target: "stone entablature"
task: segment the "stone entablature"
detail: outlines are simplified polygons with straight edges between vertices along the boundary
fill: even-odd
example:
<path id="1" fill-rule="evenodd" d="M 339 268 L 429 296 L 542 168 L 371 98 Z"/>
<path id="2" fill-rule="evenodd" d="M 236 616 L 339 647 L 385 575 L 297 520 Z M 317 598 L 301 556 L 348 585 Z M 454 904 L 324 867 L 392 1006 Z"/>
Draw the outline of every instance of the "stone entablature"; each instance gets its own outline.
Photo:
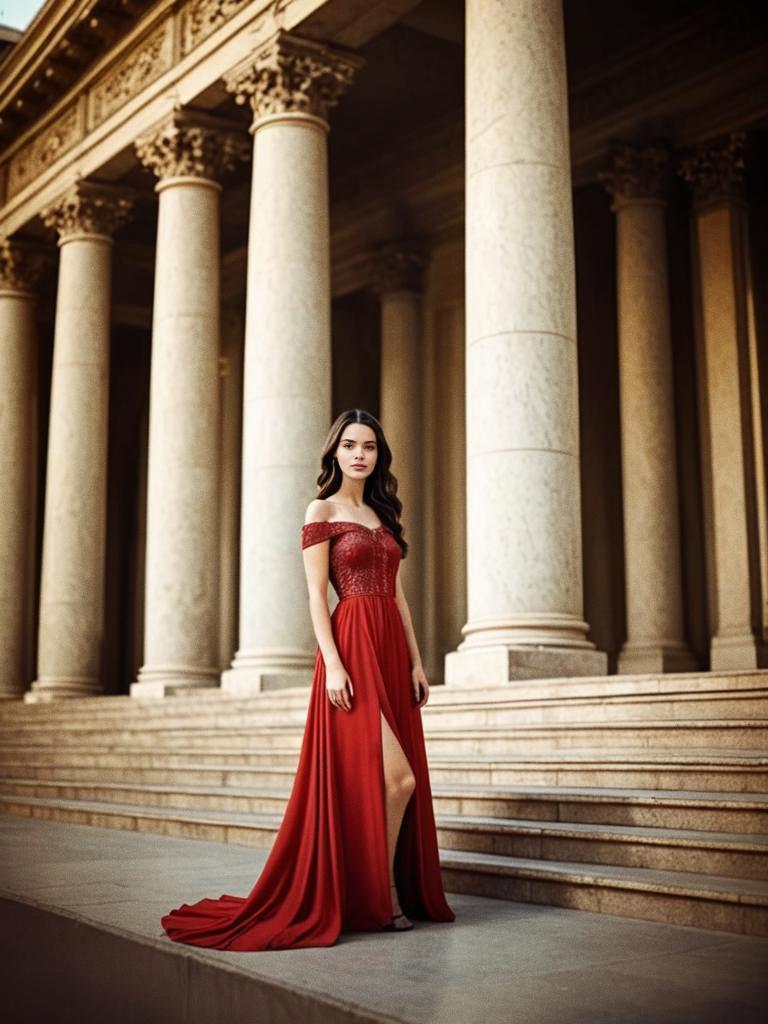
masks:
<path id="1" fill-rule="evenodd" d="M 73 162 L 105 139 L 120 148 L 119 128 L 130 115 L 137 123 L 131 133 L 134 138 L 156 121 L 167 101 L 158 109 L 157 100 L 171 91 L 182 92 L 181 82 L 190 81 L 190 92 L 198 93 L 218 79 L 256 46 L 262 45 L 276 32 L 275 9 L 279 6 L 281 22 L 290 26 L 297 0 L 277 4 L 272 0 L 189 0 L 181 4 L 176 0 L 165 0 L 155 5 L 102 61 L 83 76 L 59 102 L 44 123 L 37 125 L 12 142 L 0 166 L 0 206 L 14 208 L 30 197 L 29 186 L 51 179 L 48 172 L 66 173 L 65 156 Z M 10 218 L 3 226 L 3 234 L 11 234 L 39 210 L 35 209 Z M 301 16 L 307 15 L 307 3 L 302 4 Z M 110 151 L 98 163 L 114 155 Z"/>

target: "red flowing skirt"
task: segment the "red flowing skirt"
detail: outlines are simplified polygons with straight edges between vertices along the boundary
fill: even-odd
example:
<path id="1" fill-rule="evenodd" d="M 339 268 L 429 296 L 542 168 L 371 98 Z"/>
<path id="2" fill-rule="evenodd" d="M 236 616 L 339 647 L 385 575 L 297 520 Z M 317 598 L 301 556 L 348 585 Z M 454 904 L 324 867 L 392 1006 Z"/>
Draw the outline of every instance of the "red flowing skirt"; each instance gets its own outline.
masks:
<path id="1" fill-rule="evenodd" d="M 396 847 L 394 867 L 401 907 L 410 918 L 452 922 L 456 916 L 446 902 L 443 890 L 421 715 L 412 687 L 408 649 L 401 616 L 394 596 L 360 595 L 341 599 L 331 616 L 334 639 L 354 689 L 349 712 L 333 707 L 327 697 L 324 659 L 317 648 L 307 720 L 294 782 L 281 826 L 263 868 L 250 893 L 244 897 L 227 894 L 178 907 L 160 919 L 170 939 L 192 945 L 241 951 L 269 950 L 334 945 L 341 931 L 378 931 L 391 920 L 380 709 L 400 743 L 417 782 L 406 809 Z"/>

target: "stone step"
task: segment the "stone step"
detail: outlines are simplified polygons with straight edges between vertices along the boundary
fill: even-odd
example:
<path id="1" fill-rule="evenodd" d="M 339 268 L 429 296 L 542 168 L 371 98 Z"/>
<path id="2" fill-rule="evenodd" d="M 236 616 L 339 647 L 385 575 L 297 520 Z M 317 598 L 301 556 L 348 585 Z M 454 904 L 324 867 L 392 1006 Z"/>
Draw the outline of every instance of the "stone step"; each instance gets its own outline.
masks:
<path id="1" fill-rule="evenodd" d="M 439 843 L 446 848 L 523 858 L 611 864 L 765 880 L 768 875 L 768 837 L 727 833 L 713 834 L 693 830 L 663 829 L 518 820 L 442 815 L 436 819 Z M 104 827 L 104 815 L 111 817 L 115 826 L 155 831 L 158 818 L 174 829 L 170 834 L 264 847 L 270 847 L 282 819 L 284 801 L 274 800 L 271 810 L 250 808 L 246 796 L 223 795 L 217 806 L 213 791 L 204 807 L 189 802 L 189 794 L 163 793 L 155 806 L 134 802 L 142 799 L 142 792 L 114 789 L 97 800 L 84 795 L 81 799 L 0 794 L 0 808 L 13 815 L 23 814 Z"/>
<path id="2" fill-rule="evenodd" d="M 549 700 L 558 702 L 584 698 L 607 700 L 643 695 L 705 694 L 711 692 L 728 696 L 750 690 L 765 690 L 768 685 L 768 669 L 738 671 L 649 674 L 521 680 L 498 686 L 478 684 L 458 687 L 432 686 L 427 710 L 442 704 Z M 238 714 L 257 708 L 306 707 L 309 694 L 308 685 L 264 692 L 245 698 L 224 693 L 217 687 L 198 689 L 163 699 L 133 698 L 123 695 L 70 698 L 28 705 L 20 701 L 0 702 L 0 720 L 32 722 L 40 717 L 61 722 L 80 716 L 86 721 L 108 720 L 112 723 L 121 722 L 134 715 L 170 719 L 211 711 Z"/>
<path id="3" fill-rule="evenodd" d="M 427 718 L 424 728 L 428 753 L 438 755 L 442 753 L 484 754 L 590 748 L 617 749 L 627 746 L 655 749 L 685 749 L 691 746 L 714 749 L 733 748 L 768 750 L 768 720 L 733 719 L 701 720 L 696 719 L 619 722 L 583 722 L 545 725 L 524 723 L 459 730 L 437 727 Z M 54 745 L 60 747 L 108 741 L 112 744 L 161 747 L 168 750 L 183 748 L 199 750 L 225 745 L 234 750 L 280 747 L 300 748 L 304 727 L 276 725 L 255 727 L 182 729 L 116 728 L 108 733 L 99 728 L 74 728 L 67 730 L 28 729 L 0 738 L 0 745 L 17 744 Z"/>
<path id="4" fill-rule="evenodd" d="M 450 729 L 527 724 L 568 724 L 582 722 L 606 722 L 676 720 L 768 719 L 768 686 L 760 690 L 746 690 L 735 692 L 695 692 L 676 694 L 633 694 L 610 697 L 573 697 L 566 700 L 513 698 L 507 690 L 507 700 L 431 701 L 423 711 L 425 728 Z M 26 736 L 58 735 L 109 728 L 138 729 L 149 733 L 175 729 L 256 728 L 283 725 L 304 728 L 308 703 L 303 699 L 282 702 L 254 700 L 230 709 L 225 701 L 216 706 L 212 703 L 174 715 L 163 709 L 162 713 L 142 708 L 121 715 L 89 715 L 86 709 L 78 715 L 53 714 L 46 706 L 37 705 L 33 715 L 0 715 L 0 743 Z"/>
<path id="5" fill-rule="evenodd" d="M 446 890 L 503 899 L 564 907 L 756 936 L 768 936 L 768 883 L 757 881 L 632 867 L 539 861 L 460 851 L 441 850 L 441 870 Z"/>
<path id="6" fill-rule="evenodd" d="M 768 835 L 768 794 L 756 795 L 683 791 L 670 792 L 627 789 L 519 787 L 509 788 L 464 783 L 453 786 L 432 784 L 434 808 L 439 814 L 504 820 L 524 819 L 550 823 L 565 823 L 692 830 L 700 832 Z M 176 782 L 160 779 L 154 783 L 131 779 L 125 770 L 111 782 L 102 777 L 91 780 L 45 780 L 9 776 L 6 769 L 0 779 L 0 794 L 10 796 L 136 804 L 149 807 L 168 806 L 176 808 L 283 814 L 295 773 L 292 768 L 272 771 L 273 781 L 254 779 L 251 769 L 229 769 L 207 783 L 195 778 L 191 768 L 184 779 Z"/>
<path id="7" fill-rule="evenodd" d="M 768 935 L 768 881 L 636 866 L 538 859 L 483 852 L 441 848 L 441 866 L 447 890 L 514 900 L 564 906 L 755 935 Z M 0 812 L 104 827 L 121 828 L 253 846 L 270 846 L 280 820 L 280 815 L 243 815 L 199 812 L 155 811 L 139 806 L 0 797 Z M 438 831 L 441 836 L 445 827 L 438 821 Z"/>
<path id="8" fill-rule="evenodd" d="M 470 783 L 503 786 L 524 784 L 570 786 L 622 787 L 649 790 L 689 790 L 743 793 L 768 792 L 768 753 L 759 750 L 715 751 L 707 749 L 682 752 L 625 749 L 619 752 L 600 750 L 563 751 L 501 755 L 434 755 L 430 757 L 431 781 L 452 784 Z M 282 783 L 284 768 L 296 772 L 298 748 L 233 751 L 229 748 L 189 751 L 182 749 L 172 751 L 109 745 L 65 748 L 19 745 L 0 749 L 0 771 L 9 778 L 45 777 L 48 769 L 64 770 L 64 778 L 91 780 L 120 780 L 127 771 L 141 773 L 132 777 L 143 782 L 185 781 L 188 770 L 196 769 L 202 782 L 218 782 L 234 769 L 249 770 L 254 781 L 266 785 Z M 178 771 L 182 775 L 175 780 L 170 774 Z"/>

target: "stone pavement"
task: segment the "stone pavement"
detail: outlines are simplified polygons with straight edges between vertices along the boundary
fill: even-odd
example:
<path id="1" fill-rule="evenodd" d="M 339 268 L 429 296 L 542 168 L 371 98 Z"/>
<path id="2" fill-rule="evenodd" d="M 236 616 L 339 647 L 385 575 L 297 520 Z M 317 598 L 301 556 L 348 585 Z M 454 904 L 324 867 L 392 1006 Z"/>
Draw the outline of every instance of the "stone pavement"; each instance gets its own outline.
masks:
<path id="1" fill-rule="evenodd" d="M 445 924 L 417 922 L 413 931 L 404 934 L 344 933 L 334 947 L 252 953 L 205 950 L 172 943 L 160 928 L 159 916 L 183 902 L 250 890 L 266 858 L 267 850 L 7 816 L 0 817 L 0 970 L 6 1024 L 133 1022 L 137 1024 L 209 1024 L 379 1022 L 418 1024 L 616 1024 L 763 1024 L 768 1000 L 768 940 L 573 910 L 448 893 L 457 921 Z"/>

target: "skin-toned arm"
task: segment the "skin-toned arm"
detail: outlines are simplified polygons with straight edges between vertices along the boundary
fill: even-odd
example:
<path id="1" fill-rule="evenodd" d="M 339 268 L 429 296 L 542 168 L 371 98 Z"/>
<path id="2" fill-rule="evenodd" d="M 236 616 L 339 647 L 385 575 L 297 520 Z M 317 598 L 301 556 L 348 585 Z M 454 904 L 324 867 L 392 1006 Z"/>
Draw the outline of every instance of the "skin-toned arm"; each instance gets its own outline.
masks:
<path id="1" fill-rule="evenodd" d="M 334 638 L 327 598 L 327 591 L 329 579 L 329 563 L 330 539 L 307 546 L 302 550 L 309 597 L 310 614 L 316 638 L 326 668 L 326 690 L 332 706 L 351 711 L 351 697 L 354 692 L 352 683 L 341 660 Z M 322 521 L 317 513 L 315 504 L 310 503 L 304 523 Z"/>
<path id="2" fill-rule="evenodd" d="M 330 540 L 325 540 L 303 548 L 303 557 L 309 597 L 309 608 L 315 634 L 327 670 L 340 667 L 342 663 L 333 636 L 327 597 L 329 574 L 329 558 Z"/>

